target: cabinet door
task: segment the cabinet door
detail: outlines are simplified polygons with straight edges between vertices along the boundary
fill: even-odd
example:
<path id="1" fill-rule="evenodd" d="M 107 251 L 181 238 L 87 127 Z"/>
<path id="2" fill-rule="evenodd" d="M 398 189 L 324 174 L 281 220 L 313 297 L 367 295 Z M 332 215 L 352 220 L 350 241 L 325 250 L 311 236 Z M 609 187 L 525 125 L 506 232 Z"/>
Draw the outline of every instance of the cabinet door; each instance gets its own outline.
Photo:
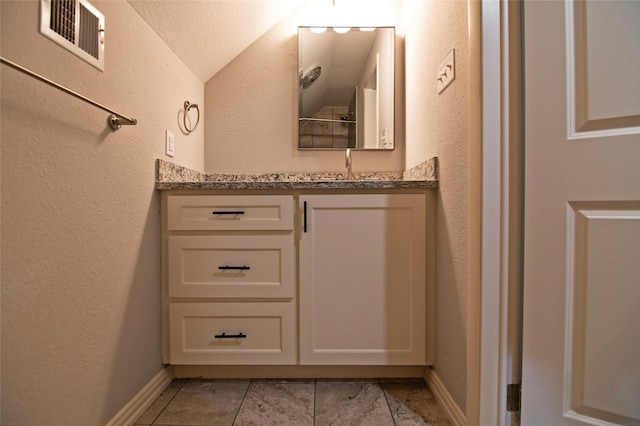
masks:
<path id="1" fill-rule="evenodd" d="M 300 197 L 300 205 L 303 211 L 303 229 L 300 242 L 300 364 L 325 365 L 425 365 L 425 297 L 425 197 L 420 194 L 364 194 L 360 195 L 312 195 Z"/>

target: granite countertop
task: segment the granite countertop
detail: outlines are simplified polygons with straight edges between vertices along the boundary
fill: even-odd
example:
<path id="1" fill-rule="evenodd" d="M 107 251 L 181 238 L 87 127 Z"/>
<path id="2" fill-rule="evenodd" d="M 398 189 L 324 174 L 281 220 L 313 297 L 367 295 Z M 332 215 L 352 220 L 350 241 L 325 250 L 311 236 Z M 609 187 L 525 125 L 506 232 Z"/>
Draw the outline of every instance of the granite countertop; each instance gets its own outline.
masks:
<path id="1" fill-rule="evenodd" d="M 345 173 L 278 173 L 256 174 L 208 174 L 189 169 L 161 159 L 156 160 L 156 181 L 155 188 L 161 190 L 183 189 L 218 190 L 225 190 L 286 189 L 383 189 L 404 188 L 425 189 L 438 187 L 438 162 L 436 156 L 415 167 L 404 172 L 353 173 L 353 179 L 347 181 Z"/>

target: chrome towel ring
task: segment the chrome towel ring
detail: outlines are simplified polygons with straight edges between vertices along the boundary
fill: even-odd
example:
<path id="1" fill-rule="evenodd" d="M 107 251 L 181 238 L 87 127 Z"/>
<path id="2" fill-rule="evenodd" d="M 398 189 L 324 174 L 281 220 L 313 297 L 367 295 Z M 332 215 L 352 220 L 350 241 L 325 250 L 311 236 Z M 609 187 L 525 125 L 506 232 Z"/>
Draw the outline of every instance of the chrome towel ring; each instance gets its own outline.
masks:
<path id="1" fill-rule="evenodd" d="M 199 108 L 197 104 L 192 104 L 188 101 L 184 101 L 184 111 L 183 122 L 185 130 L 189 133 L 191 133 L 195 131 L 199 123 L 200 117 L 200 113 Z M 195 109 L 197 113 L 197 116 L 195 124 L 190 129 L 187 123 L 187 117 L 188 113 L 191 109 Z"/>

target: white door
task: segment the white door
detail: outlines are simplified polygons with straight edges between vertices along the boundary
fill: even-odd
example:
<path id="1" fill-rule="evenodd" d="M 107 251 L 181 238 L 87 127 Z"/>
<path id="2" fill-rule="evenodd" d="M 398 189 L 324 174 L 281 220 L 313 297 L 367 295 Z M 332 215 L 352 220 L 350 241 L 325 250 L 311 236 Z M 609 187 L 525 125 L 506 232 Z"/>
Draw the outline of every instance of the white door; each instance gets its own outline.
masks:
<path id="1" fill-rule="evenodd" d="M 522 426 L 640 424 L 640 1 L 529 1 L 524 4 L 525 58 L 525 190 Z"/>

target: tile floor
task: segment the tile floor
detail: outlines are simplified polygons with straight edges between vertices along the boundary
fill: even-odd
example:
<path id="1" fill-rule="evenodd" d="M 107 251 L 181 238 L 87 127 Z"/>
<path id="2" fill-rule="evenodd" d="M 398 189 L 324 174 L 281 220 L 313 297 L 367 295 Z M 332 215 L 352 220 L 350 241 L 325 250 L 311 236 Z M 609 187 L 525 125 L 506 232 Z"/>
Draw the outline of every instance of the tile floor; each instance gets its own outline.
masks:
<path id="1" fill-rule="evenodd" d="M 424 381 L 407 379 L 324 380 L 235 380 L 175 379 L 162 393 L 148 410 L 136 421 L 136 425 L 206 426 L 221 425 L 235 426 L 292 425 L 309 425 L 320 426 L 329 425 L 398 426 L 419 425 L 448 426 L 452 425 Z"/>

